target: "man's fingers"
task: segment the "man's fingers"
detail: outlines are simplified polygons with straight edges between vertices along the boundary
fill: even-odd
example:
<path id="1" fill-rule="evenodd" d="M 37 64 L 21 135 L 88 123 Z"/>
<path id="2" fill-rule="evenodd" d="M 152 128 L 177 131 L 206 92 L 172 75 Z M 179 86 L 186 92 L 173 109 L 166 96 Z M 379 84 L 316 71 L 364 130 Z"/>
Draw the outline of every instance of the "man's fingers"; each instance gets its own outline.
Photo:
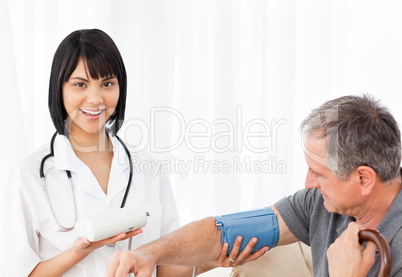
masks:
<path id="1" fill-rule="evenodd" d="M 109 261 L 106 274 L 106 277 L 126 277 L 130 272 L 134 273 L 136 277 L 151 277 L 153 272 L 155 268 L 155 265 L 143 256 L 139 254 L 132 251 L 116 251 Z"/>
<path id="2" fill-rule="evenodd" d="M 345 236 L 352 237 L 354 237 L 359 233 L 360 229 L 359 225 L 355 222 L 350 222 L 348 225 L 348 227 L 343 233 L 341 236 L 345 234 Z"/>
<path id="3" fill-rule="evenodd" d="M 129 252 L 125 251 L 122 252 L 118 251 L 111 257 L 108 264 L 106 277 L 126 277 L 130 272 L 133 266 L 130 262 L 131 260 Z"/>
<path id="4" fill-rule="evenodd" d="M 114 254 L 109 260 L 106 273 L 106 277 L 115 277 L 114 273 L 115 273 L 119 265 L 119 259 L 118 257 L 120 252 L 115 252 Z"/>
<path id="5" fill-rule="evenodd" d="M 368 263 L 372 262 L 372 264 L 374 264 L 375 258 L 376 249 L 377 249 L 375 244 L 373 242 L 369 241 L 366 243 L 366 247 L 363 252 L 363 260 L 367 262 Z"/>
<path id="6" fill-rule="evenodd" d="M 119 264 L 114 277 L 126 277 L 130 272 L 132 268 L 131 269 L 131 264 L 129 263 L 127 259 L 123 259 Z"/>

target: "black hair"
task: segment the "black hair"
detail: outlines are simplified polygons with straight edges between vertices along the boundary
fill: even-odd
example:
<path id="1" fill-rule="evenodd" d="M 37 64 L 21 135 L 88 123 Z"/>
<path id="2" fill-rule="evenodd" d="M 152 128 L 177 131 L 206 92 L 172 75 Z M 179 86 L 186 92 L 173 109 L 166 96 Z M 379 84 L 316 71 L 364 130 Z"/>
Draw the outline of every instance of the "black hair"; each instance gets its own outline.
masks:
<path id="1" fill-rule="evenodd" d="M 115 110 L 106 123 L 107 128 L 109 133 L 116 134 L 120 128 L 124 120 L 127 86 L 127 79 L 125 67 L 120 52 L 111 37 L 101 30 L 95 29 L 75 30 L 63 40 L 58 47 L 54 55 L 51 70 L 49 86 L 49 93 L 48 104 L 51 117 L 54 125 L 58 133 L 67 135 L 65 125 L 67 114 L 64 105 L 62 92 L 63 84 L 68 81 L 70 77 L 76 68 L 80 59 L 83 60 L 92 79 L 96 79 L 108 77 L 115 75 L 117 77 L 119 85 L 119 99 Z"/>

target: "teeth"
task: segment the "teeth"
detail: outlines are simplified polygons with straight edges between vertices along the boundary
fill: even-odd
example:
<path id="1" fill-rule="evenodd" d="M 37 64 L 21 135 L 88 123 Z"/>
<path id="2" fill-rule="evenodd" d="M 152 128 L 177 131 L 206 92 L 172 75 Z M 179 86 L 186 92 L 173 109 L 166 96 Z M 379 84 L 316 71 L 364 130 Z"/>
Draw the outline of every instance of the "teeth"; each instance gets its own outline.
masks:
<path id="1" fill-rule="evenodd" d="M 82 110 L 83 112 L 91 115 L 99 115 L 102 111 L 102 110 L 95 112 L 84 110 Z"/>

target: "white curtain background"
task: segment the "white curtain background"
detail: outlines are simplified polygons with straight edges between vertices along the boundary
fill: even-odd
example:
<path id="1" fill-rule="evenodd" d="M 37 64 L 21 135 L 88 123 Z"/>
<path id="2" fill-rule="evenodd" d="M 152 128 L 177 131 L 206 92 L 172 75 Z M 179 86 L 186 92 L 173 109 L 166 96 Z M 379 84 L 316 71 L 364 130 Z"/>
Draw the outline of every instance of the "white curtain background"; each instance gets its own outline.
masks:
<path id="1" fill-rule="evenodd" d="M 126 65 L 129 83 L 126 122 L 119 135 L 141 150 L 150 152 L 160 161 L 161 169 L 169 175 L 183 223 L 207 216 L 267 206 L 303 187 L 306 169 L 298 126 L 309 111 L 325 101 L 342 95 L 368 93 L 379 99 L 391 109 L 398 121 L 402 121 L 400 106 L 402 87 L 402 16 L 402 2 L 398 1 L 243 0 L 150 0 L 146 1 L 100 0 L 72 0 L 68 1 L 40 0 L 1 0 L 0 9 L 1 34 L 0 55 L 2 108 L 1 153 L 1 176 L 3 181 L 11 167 L 38 147 L 48 142 L 54 130 L 47 107 L 48 82 L 53 54 L 63 38 L 76 29 L 99 28 L 108 33 L 118 45 Z M 136 169 L 147 170 L 151 163 L 135 163 Z M 188 167 L 186 173 L 181 170 L 184 163 Z"/>

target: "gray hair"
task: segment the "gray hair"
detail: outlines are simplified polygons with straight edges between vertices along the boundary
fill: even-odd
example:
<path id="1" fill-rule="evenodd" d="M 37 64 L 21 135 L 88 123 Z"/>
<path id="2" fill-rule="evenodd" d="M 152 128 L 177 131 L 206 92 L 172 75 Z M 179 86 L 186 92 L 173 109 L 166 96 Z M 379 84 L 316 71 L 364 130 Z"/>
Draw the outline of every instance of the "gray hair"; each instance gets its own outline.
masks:
<path id="1" fill-rule="evenodd" d="M 401 155 L 401 148 L 400 131 L 396 121 L 388 109 L 368 95 L 361 96 L 346 96 L 328 101 L 316 109 L 314 109 L 301 125 L 303 136 L 310 136 L 312 133 L 319 134 L 319 138 L 326 138 L 326 146 L 324 160 L 325 166 L 335 174 L 340 179 L 347 179 L 356 168 L 363 165 L 371 167 L 377 174 L 382 182 L 386 182 L 398 176 L 400 171 Z"/>

